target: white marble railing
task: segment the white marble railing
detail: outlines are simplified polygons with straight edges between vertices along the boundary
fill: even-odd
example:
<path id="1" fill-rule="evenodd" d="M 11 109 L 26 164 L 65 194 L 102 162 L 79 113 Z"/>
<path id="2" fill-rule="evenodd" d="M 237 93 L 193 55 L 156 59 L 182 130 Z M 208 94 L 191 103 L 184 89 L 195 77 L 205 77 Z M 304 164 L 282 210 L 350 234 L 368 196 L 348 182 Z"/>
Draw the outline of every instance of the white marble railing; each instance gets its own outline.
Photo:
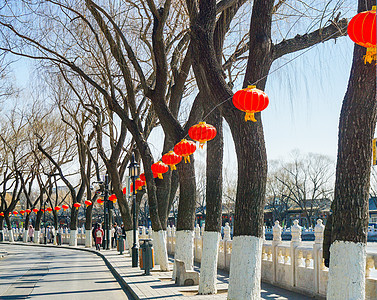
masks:
<path id="1" fill-rule="evenodd" d="M 290 242 L 283 242 L 281 238 L 282 229 L 277 220 L 272 230 L 273 236 L 273 241 L 265 241 L 263 245 L 262 256 L 262 280 L 271 284 L 284 287 L 290 290 L 294 290 L 315 296 L 326 296 L 326 291 L 328 276 L 328 269 L 324 265 L 322 257 L 322 247 L 324 227 L 320 219 L 314 229 L 315 238 L 315 242 L 301 242 L 302 229 L 296 220 L 290 230 L 292 237 Z M 372 299 L 377 300 L 377 252 L 367 252 L 366 269 L 366 299 Z M 232 247 L 231 230 L 228 223 L 224 228 L 224 236 L 219 243 L 218 256 L 218 268 L 226 270 L 230 270 Z M 203 243 L 202 237 L 205 230 L 197 225 L 195 229 L 194 244 L 194 260 L 200 263 L 202 255 Z M 175 250 L 176 236 L 176 228 L 168 226 L 167 231 L 167 249 L 169 254 L 174 254 Z M 80 228 L 77 235 L 78 245 L 85 245 L 85 229 Z M 139 238 L 151 238 L 153 229 L 142 227 Z M 62 244 L 69 244 L 69 233 L 66 229 L 62 235 Z M 13 235 L 15 240 L 22 234 L 23 230 L 17 230 L 13 229 Z M 5 240 L 9 240 L 9 232 L 5 229 L 3 232 Z M 43 233 L 42 231 L 40 241 L 43 242 Z"/>
<path id="2" fill-rule="evenodd" d="M 298 225 L 297 219 L 290 229 L 292 236 L 291 242 L 282 242 L 281 237 L 282 229 L 277 221 L 272 229 L 273 237 L 273 241 L 265 241 L 263 245 L 262 256 L 262 280 L 266 282 L 292 290 L 315 296 L 326 296 L 326 291 L 328 275 L 328 269 L 324 265 L 322 255 L 322 247 L 324 226 L 322 220 L 318 220 L 314 230 L 315 238 L 315 242 L 301 242 L 302 227 Z M 373 253 L 367 252 L 366 275 L 366 299 L 377 299 L 377 253 Z M 224 237 L 220 242 L 218 252 L 218 267 L 229 271 L 232 251 L 232 242 L 230 234 L 230 228 L 227 223 L 224 229 Z M 194 248 L 194 258 L 197 263 L 201 261 L 203 245 L 202 236 L 204 228 L 195 227 Z M 168 253 L 174 254 L 175 246 L 175 227 L 168 227 L 167 232 L 167 243 Z"/>

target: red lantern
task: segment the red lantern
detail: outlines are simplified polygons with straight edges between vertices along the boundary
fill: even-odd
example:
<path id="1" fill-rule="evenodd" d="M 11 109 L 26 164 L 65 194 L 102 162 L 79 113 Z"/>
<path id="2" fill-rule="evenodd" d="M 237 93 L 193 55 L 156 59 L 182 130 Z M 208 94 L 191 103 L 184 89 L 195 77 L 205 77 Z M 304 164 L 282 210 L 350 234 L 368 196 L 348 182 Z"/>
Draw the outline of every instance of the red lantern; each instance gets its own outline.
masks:
<path id="1" fill-rule="evenodd" d="M 39 210 L 35 208 L 33 210 L 34 213 L 38 213 Z"/>
<path id="2" fill-rule="evenodd" d="M 46 209 L 40 209 L 40 212 L 41 210 L 44 214 L 45 210 Z"/>
<path id="3" fill-rule="evenodd" d="M 62 207 L 64 211 L 68 209 L 69 207 L 66 205 L 62 205 Z"/>
<path id="4" fill-rule="evenodd" d="M 138 178 L 137 180 L 136 178 L 135 185 L 137 190 L 142 190 L 142 187 L 145 185 L 145 181 L 141 180 L 143 179 Z"/>
<path id="5" fill-rule="evenodd" d="M 188 161 L 190 164 L 190 158 L 188 157 L 196 151 L 196 146 L 195 142 L 186 140 L 187 139 L 182 139 L 179 143 L 174 146 L 174 151 L 176 154 L 184 157 L 185 163 Z"/>
<path id="6" fill-rule="evenodd" d="M 167 172 L 169 170 L 168 166 L 164 163 L 160 161 L 159 161 L 155 163 L 151 166 L 153 172 L 157 174 L 159 179 L 163 179 L 163 178 L 162 174 Z M 136 183 L 135 184 L 136 186 Z M 137 189 L 137 186 L 136 187 Z"/>
<path id="7" fill-rule="evenodd" d="M 58 206 L 57 205 L 54 209 L 55 211 L 59 211 L 61 208 Z"/>
<path id="8" fill-rule="evenodd" d="M 13 214 L 16 215 L 19 213 L 16 211 L 14 211 Z"/>
<path id="9" fill-rule="evenodd" d="M 193 140 L 198 141 L 199 141 L 199 147 L 202 149 L 205 143 L 206 142 L 213 139 L 216 136 L 217 132 L 215 127 L 211 125 L 204 122 L 200 122 L 199 124 L 192 126 L 189 130 L 189 135 Z"/>
<path id="10" fill-rule="evenodd" d="M 87 207 L 93 204 L 92 203 L 90 200 L 85 200 L 85 202 L 84 202 L 86 206 Z"/>
<path id="11" fill-rule="evenodd" d="M 28 215 L 29 213 L 30 215 L 31 211 L 30 209 L 26 209 L 25 211 Z"/>
<path id="12" fill-rule="evenodd" d="M 81 204 L 79 203 L 74 203 L 73 205 L 76 209 L 77 211 L 81 206 Z"/>
<path id="13" fill-rule="evenodd" d="M 49 212 L 52 212 L 53 209 L 50 207 L 49 206 L 46 210 Z"/>
<path id="14" fill-rule="evenodd" d="M 127 190 L 125 186 L 122 191 L 124 195 L 125 194 L 127 193 Z"/>
<path id="15" fill-rule="evenodd" d="M 242 111 L 246 112 L 245 121 L 251 120 L 252 122 L 256 122 L 254 115 L 254 113 L 262 111 L 268 106 L 269 102 L 268 96 L 262 91 L 258 89 L 254 86 L 249 86 L 246 88 L 238 91 L 234 94 L 233 99 L 233 103 L 236 108 Z"/>
<path id="16" fill-rule="evenodd" d="M 23 210 L 20 211 L 21 215 L 24 215 L 25 211 Z"/>
<path id="17" fill-rule="evenodd" d="M 117 198 L 115 194 L 113 194 L 109 196 L 109 201 L 112 201 L 114 204 L 117 200 Z"/>
<path id="18" fill-rule="evenodd" d="M 175 165 L 181 162 L 182 160 L 182 156 L 178 155 L 173 151 L 169 151 L 169 152 L 163 155 L 162 158 L 162 162 L 171 167 L 171 170 L 176 170 L 176 169 Z"/>
<path id="19" fill-rule="evenodd" d="M 364 59 L 364 63 L 370 63 L 374 60 L 376 60 L 376 6 L 373 6 L 372 10 L 370 11 L 361 12 L 352 18 L 348 25 L 347 32 L 352 41 L 359 45 L 367 48 L 366 56 L 365 54 Z"/>
<path id="20" fill-rule="evenodd" d="M 97 203 L 100 203 L 98 204 L 103 205 L 104 201 L 103 200 L 99 198 L 98 200 L 97 198 Z"/>
<path id="21" fill-rule="evenodd" d="M 145 173 L 141 173 L 139 177 L 142 181 L 146 182 L 146 180 Z"/>
<path id="22" fill-rule="evenodd" d="M 0 216 L 4 217 L 4 212 L 2 212 L 1 211 Z"/>

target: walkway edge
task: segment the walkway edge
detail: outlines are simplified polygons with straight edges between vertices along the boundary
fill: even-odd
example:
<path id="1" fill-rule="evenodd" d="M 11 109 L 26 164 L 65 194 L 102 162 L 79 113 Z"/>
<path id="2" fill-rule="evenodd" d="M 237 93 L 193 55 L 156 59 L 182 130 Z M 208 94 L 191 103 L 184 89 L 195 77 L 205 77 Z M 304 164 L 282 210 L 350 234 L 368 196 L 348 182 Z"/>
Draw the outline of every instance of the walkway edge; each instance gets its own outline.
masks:
<path id="1" fill-rule="evenodd" d="M 0 244 L 18 245 L 27 246 L 43 247 L 56 248 L 61 248 L 74 250 L 78 250 L 92 253 L 97 255 L 102 258 L 105 263 L 105 264 L 113 275 L 124 291 L 127 290 L 133 296 L 135 300 L 140 300 L 140 299 L 137 295 L 127 283 L 123 278 L 116 270 L 105 256 L 101 253 L 99 251 L 87 248 L 83 248 L 67 246 L 62 245 L 60 246 L 49 245 L 39 244 L 30 244 L 18 242 L 8 242 L 2 241 L 4 242 L 0 242 Z"/>

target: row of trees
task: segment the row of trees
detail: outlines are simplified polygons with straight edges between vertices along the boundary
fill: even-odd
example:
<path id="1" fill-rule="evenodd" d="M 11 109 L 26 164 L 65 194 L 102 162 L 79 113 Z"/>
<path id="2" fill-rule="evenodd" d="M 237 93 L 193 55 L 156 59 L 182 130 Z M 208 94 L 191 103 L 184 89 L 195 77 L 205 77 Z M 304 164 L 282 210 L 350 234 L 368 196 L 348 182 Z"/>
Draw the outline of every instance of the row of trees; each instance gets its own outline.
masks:
<path id="1" fill-rule="evenodd" d="M 154 0 L 112 2 L 87 0 L 83 1 L 51 0 L 40 2 L 23 0 L 16 2 L 5 0 L 0 12 L 1 50 L 9 54 L 26 57 L 38 61 L 43 81 L 39 87 L 59 104 L 60 116 L 72 132 L 71 141 L 76 144 L 77 158 L 74 162 L 79 165 L 78 189 L 66 178 L 57 158 L 47 148 L 42 119 L 34 114 L 28 123 L 34 124 L 34 146 L 48 162 L 52 174 L 56 174 L 69 188 L 73 202 L 79 202 L 89 191 L 92 166 L 98 166 L 100 159 L 110 177 L 113 191 L 117 197 L 124 224 L 129 233 L 132 227 L 130 207 L 122 191 L 125 168 L 131 152 L 135 151 L 144 168 L 147 184 L 148 201 L 158 262 L 163 270 L 168 269 L 165 232 L 168 213 L 179 184 L 179 195 L 176 256 L 190 268 L 193 260 L 192 252 L 196 186 L 194 164 L 178 164 L 178 174 L 169 172 L 162 180 L 154 180 L 151 167 L 154 161 L 148 138 L 155 125 L 161 125 L 164 135 L 163 155 L 185 136 L 192 125 L 203 120 L 215 126 L 218 132 L 216 137 L 207 147 L 206 176 L 206 195 L 207 215 L 199 294 L 215 293 L 216 257 L 221 221 L 222 169 L 223 146 L 222 131 L 222 118 L 229 124 L 235 146 L 238 166 L 233 249 L 228 299 L 257 299 L 260 294 L 260 272 L 264 213 L 267 179 L 267 159 L 261 115 L 256 113 L 257 123 L 243 122 L 242 113 L 232 106 L 233 86 L 254 84 L 264 91 L 272 63 L 290 54 L 346 34 L 347 20 L 339 18 L 338 12 L 345 2 L 312 3 L 266 0 L 254 0 L 251 7 L 246 0 L 211 0 L 161 1 L 157 4 Z M 362 183 L 359 187 L 364 193 L 368 188 L 370 147 L 375 108 L 375 80 L 374 68 L 357 63 L 362 51 L 356 48 L 352 80 L 358 80 L 358 85 L 350 84 L 347 99 L 353 100 L 361 90 L 369 95 L 360 95 L 374 101 L 362 123 L 352 121 L 340 123 L 346 127 L 340 134 L 340 140 L 363 139 L 358 151 L 349 151 L 340 147 L 340 153 L 354 154 L 347 159 L 353 163 L 363 160 L 363 172 L 356 172 Z M 353 193 L 346 197 L 338 192 L 347 190 L 348 178 L 335 187 L 334 240 L 361 242 L 365 241 L 365 193 L 358 198 L 361 210 L 356 214 L 348 204 L 354 203 Z M 348 235 L 344 235 L 344 207 L 349 211 L 348 226 L 358 226 L 357 232 L 348 227 Z M 344 172 L 348 174 L 354 173 L 344 165 L 337 169 L 337 181 Z M 347 135 L 347 129 L 357 124 L 362 133 Z M 370 4 L 360 0 L 359 10 L 370 8 Z M 342 111 L 341 121 L 352 109 L 351 105 Z M 77 220 L 77 213 L 72 209 L 71 220 Z M 65 145 L 53 143 L 48 146 L 60 147 Z M 75 222 L 71 222 L 71 231 L 76 229 Z"/>

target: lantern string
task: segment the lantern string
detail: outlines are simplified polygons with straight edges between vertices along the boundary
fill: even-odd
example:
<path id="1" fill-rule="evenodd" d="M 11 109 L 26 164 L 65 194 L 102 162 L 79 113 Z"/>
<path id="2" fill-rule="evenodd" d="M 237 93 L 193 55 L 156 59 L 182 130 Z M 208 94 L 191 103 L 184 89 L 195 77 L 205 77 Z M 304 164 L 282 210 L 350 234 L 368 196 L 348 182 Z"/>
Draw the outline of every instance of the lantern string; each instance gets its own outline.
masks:
<path id="1" fill-rule="evenodd" d="M 303 55 L 315 47 L 319 43 L 316 43 L 300 53 L 294 57 L 283 64 L 279 66 L 275 69 L 271 71 L 266 75 L 265 75 L 259 79 L 252 83 L 249 83 L 249 85 L 256 85 L 261 81 L 265 79 L 270 75 L 276 72 L 290 63 Z M 233 95 L 223 101 L 214 106 L 202 119 L 204 120 L 217 108 L 233 98 Z M 321 40 L 320 42 L 324 42 L 330 39 L 339 32 L 337 31 L 330 35 L 326 38 Z M 347 28 L 347 26 L 345 26 L 339 29 L 342 31 Z M 188 133 L 182 138 L 184 139 L 188 137 Z"/>

